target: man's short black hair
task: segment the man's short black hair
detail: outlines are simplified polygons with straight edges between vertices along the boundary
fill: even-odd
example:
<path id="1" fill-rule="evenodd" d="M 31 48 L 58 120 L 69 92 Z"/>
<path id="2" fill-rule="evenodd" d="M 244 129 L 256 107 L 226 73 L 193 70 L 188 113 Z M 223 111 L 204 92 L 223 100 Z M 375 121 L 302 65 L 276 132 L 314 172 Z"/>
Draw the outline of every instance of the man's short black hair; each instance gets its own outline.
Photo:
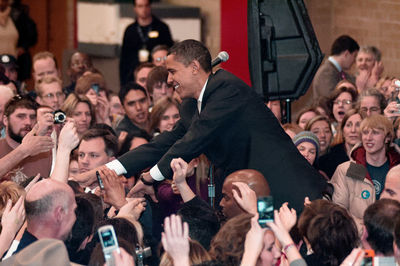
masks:
<path id="1" fill-rule="evenodd" d="M 123 106 L 124 100 L 126 96 L 129 92 L 129 91 L 134 90 L 138 90 L 143 92 L 146 97 L 148 96 L 147 93 L 146 89 L 140 85 L 134 82 L 129 82 L 120 88 L 119 97 L 122 104 Z"/>
<path id="2" fill-rule="evenodd" d="M 332 45 L 331 50 L 331 55 L 338 55 L 347 50 L 351 53 L 355 52 L 353 51 L 358 51 L 360 48 L 358 44 L 354 39 L 347 35 L 342 35 L 336 39 Z"/>
<path id="3" fill-rule="evenodd" d="M 371 205 L 367 208 L 364 214 L 364 224 L 366 228 L 368 235 L 367 239 L 366 239 L 371 246 L 375 253 L 381 253 L 387 256 L 393 256 L 393 233 L 395 229 L 396 220 L 400 212 L 400 202 L 390 199 L 380 199 Z"/>
<path id="4" fill-rule="evenodd" d="M 84 133 L 80 141 L 84 140 L 86 141 L 97 138 L 101 138 L 104 140 L 105 146 L 105 151 L 106 153 L 109 157 L 116 156 L 118 152 L 118 140 L 116 136 L 112 134 L 109 130 L 105 129 L 94 128 L 90 129 Z"/>
<path id="5" fill-rule="evenodd" d="M 202 68 L 206 73 L 211 72 L 211 57 L 210 53 L 203 43 L 195 40 L 189 39 L 177 43 L 172 46 L 169 50 L 168 54 L 175 55 L 176 60 L 187 66 L 194 60 L 197 60 Z"/>

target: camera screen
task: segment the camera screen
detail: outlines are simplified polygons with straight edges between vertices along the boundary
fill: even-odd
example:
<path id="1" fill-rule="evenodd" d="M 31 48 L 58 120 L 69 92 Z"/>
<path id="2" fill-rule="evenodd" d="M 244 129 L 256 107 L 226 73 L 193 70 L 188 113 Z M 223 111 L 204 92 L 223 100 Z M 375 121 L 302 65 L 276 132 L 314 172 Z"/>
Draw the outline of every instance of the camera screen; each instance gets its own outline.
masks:
<path id="1" fill-rule="evenodd" d="M 103 243 L 105 248 L 110 247 L 115 245 L 115 243 L 112 232 L 111 230 L 105 230 L 107 231 L 102 231 L 101 234 L 102 240 L 103 238 Z"/>

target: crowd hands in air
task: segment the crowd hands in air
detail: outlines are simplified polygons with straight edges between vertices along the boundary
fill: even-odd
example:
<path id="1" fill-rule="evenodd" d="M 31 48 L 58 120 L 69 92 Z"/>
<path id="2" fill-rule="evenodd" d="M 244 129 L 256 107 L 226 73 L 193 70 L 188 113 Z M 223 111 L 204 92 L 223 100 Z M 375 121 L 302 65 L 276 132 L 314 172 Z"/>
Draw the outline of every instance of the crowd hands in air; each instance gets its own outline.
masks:
<path id="1" fill-rule="evenodd" d="M 175 157 L 170 164 L 173 174 L 170 179 L 148 185 L 151 169 L 142 169 L 142 175 L 126 176 L 117 173 L 114 159 L 173 130 L 180 117 L 179 109 L 183 101 L 176 91 L 180 85 L 170 82 L 166 65 L 168 46 L 156 45 L 151 52 L 152 62 L 120 67 L 130 75 L 120 90 L 108 88 L 104 76 L 95 68 L 88 54 L 76 52 L 71 55 L 68 72 L 71 83 L 63 88 L 55 57 L 49 52 L 40 52 L 33 57 L 32 74 L 35 84 L 34 91 L 28 92 L 17 76 L 6 76 L 16 69 L 15 60 L 0 58 L 0 128 L 2 137 L 0 141 L 0 207 L 1 218 L 0 251 L 4 265 L 9 265 L 10 261 L 28 257 L 42 265 L 54 265 L 51 254 L 60 254 L 57 259 L 88 265 L 103 265 L 105 261 L 97 231 L 103 225 L 113 225 L 121 249 L 113 252 L 115 265 L 333 265 L 362 265 L 366 250 L 372 250 L 376 261 L 385 259 L 393 265 L 400 260 L 400 158 L 398 145 L 400 141 L 400 79 L 385 75 L 380 51 L 373 46 L 360 47 L 350 36 L 340 36 L 332 46 L 331 55 L 320 68 L 313 81 L 314 104 L 300 112 L 295 123 L 281 125 L 308 164 L 320 173 L 320 178 L 328 183 L 323 199 L 305 200 L 303 212 L 296 212 L 287 202 L 275 208 L 273 221 L 261 224 L 256 199 L 273 195 L 266 178 L 257 170 L 243 169 L 229 174 L 216 192 L 214 206 L 209 205 L 208 178 L 212 173 L 209 160 L 202 154 L 189 162 Z M 273 101 L 265 103 L 281 123 L 284 117 L 282 102 Z M 354 77 L 348 72 L 355 61 L 357 70 Z M 149 15 L 143 14 L 137 21 L 145 23 Z M 65 121 L 54 121 L 60 118 L 58 111 L 65 113 Z"/>

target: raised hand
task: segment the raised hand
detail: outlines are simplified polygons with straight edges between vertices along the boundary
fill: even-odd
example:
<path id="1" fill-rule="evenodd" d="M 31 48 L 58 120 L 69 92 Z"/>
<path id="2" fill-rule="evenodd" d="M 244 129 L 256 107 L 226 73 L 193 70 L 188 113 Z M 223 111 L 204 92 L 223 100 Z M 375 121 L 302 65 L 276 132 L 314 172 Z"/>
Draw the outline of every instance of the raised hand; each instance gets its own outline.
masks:
<path id="1" fill-rule="evenodd" d="M 19 230 L 23 224 L 25 219 L 24 198 L 22 195 L 18 200 L 12 208 L 12 201 L 8 200 L 7 204 L 4 210 L 1 221 L 2 227 L 2 234 L 4 230 L 4 232 L 10 234 L 10 236 L 14 237 L 15 235 Z"/>
<path id="2" fill-rule="evenodd" d="M 76 127 L 74 121 L 67 121 L 64 125 L 61 131 L 59 136 L 58 147 L 62 147 L 67 149 L 71 151 L 79 144 L 79 136 L 76 130 Z"/>
<path id="3" fill-rule="evenodd" d="M 173 180 L 175 181 L 176 185 L 182 184 L 182 183 L 186 182 L 186 178 L 188 169 L 188 164 L 181 158 L 176 158 L 172 160 L 170 165 L 174 173 L 173 176 Z"/>
<path id="4" fill-rule="evenodd" d="M 175 265 L 180 265 L 184 266 L 189 265 L 189 228 L 187 222 L 182 223 L 180 216 L 174 215 L 169 216 L 171 217 L 166 217 L 164 221 L 164 231 L 162 234 L 162 244 L 165 250 L 172 258 Z"/>
<path id="5" fill-rule="evenodd" d="M 257 214 L 257 197 L 255 192 L 246 184 L 242 182 L 234 182 L 232 183 L 233 187 L 232 192 L 234 198 L 240 207 L 247 212 L 251 214 Z M 239 189 L 240 195 L 239 194 L 235 188 Z"/>
<path id="6" fill-rule="evenodd" d="M 261 228 L 261 227 L 258 222 L 258 218 L 259 218 L 258 214 L 257 214 L 252 217 L 251 222 L 251 227 L 247 234 L 246 233 L 246 237 L 244 245 L 244 252 L 243 257 L 241 263 L 241 265 L 255 265 L 263 247 L 263 242 L 264 234 L 266 229 Z"/>
<path id="7" fill-rule="evenodd" d="M 281 207 L 279 211 L 279 217 L 281 222 L 285 229 L 289 232 L 293 227 L 296 223 L 297 219 L 297 215 L 296 211 L 292 208 L 293 209 L 289 209 L 288 204 L 286 201 Z"/>

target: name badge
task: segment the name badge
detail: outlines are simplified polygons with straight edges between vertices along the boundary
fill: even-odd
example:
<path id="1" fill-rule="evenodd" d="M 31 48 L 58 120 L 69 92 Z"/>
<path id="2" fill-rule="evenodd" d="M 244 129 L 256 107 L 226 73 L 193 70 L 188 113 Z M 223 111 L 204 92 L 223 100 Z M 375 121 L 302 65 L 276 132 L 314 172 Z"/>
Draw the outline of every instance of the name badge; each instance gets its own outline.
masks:
<path id="1" fill-rule="evenodd" d="M 139 61 L 139 62 L 144 63 L 142 62 L 147 62 L 149 58 L 150 52 L 146 49 L 140 49 L 138 53 Z"/>
<path id="2" fill-rule="evenodd" d="M 159 32 L 157 31 L 151 31 L 148 33 L 148 37 L 151 38 L 158 38 L 159 36 Z"/>

